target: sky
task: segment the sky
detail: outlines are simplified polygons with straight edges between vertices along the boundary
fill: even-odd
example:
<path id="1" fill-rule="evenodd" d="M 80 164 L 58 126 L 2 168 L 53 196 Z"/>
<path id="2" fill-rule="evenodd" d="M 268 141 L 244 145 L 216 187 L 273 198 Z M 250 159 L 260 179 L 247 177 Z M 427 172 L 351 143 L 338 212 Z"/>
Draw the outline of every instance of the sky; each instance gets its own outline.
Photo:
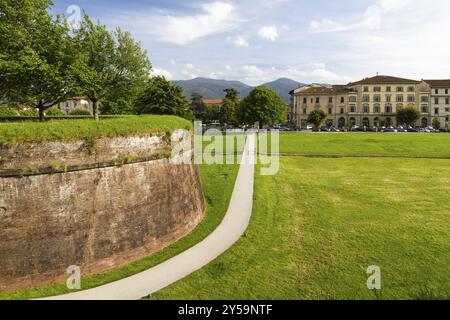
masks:
<path id="1" fill-rule="evenodd" d="M 346 83 L 379 74 L 416 79 L 450 79 L 450 0 L 313 0 L 207 0 L 203 1 L 177 0 L 55 0 L 54 12 L 74 16 L 76 8 L 80 8 L 112 30 L 117 27 L 130 31 L 133 36 L 147 51 L 153 66 L 153 73 L 175 81 L 203 77 L 217 79 L 238 80 L 250 85 L 258 85 L 284 76 L 303 83 Z"/>

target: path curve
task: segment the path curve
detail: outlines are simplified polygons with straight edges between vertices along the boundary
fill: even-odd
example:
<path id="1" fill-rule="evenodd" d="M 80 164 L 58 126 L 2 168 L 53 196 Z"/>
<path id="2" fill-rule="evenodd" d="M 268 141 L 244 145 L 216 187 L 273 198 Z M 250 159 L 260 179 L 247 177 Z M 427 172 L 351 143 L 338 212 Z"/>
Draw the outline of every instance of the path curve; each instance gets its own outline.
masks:
<path id="1" fill-rule="evenodd" d="M 252 212 L 254 179 L 254 172 L 256 152 L 256 139 L 255 134 L 249 134 L 247 138 L 245 149 L 228 210 L 222 222 L 214 232 L 201 242 L 184 252 L 148 270 L 118 281 L 87 290 L 59 296 L 45 298 L 42 300 L 136 300 L 158 291 L 182 279 L 206 265 L 226 251 L 241 238 L 249 224 Z"/>

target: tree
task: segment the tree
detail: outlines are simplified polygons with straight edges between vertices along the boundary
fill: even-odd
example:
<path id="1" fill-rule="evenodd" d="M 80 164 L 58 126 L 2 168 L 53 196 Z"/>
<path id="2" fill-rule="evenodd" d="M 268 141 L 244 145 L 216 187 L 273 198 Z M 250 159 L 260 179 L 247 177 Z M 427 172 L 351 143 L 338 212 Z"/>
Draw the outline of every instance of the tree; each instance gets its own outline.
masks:
<path id="1" fill-rule="evenodd" d="M 286 113 L 287 109 L 286 105 L 280 96 L 271 89 L 264 86 L 259 86 L 251 92 L 249 96 L 244 99 L 239 106 L 237 115 L 239 122 L 247 124 L 252 124 L 259 122 L 260 126 L 266 125 L 283 124 L 286 122 Z"/>
<path id="2" fill-rule="evenodd" d="M 150 74 L 151 66 L 147 56 L 147 52 L 141 49 L 140 44 L 134 41 L 130 34 L 119 29 L 112 33 L 108 31 L 104 25 L 93 23 L 85 13 L 83 21 L 75 36 L 79 54 L 76 64 L 72 70 L 78 83 L 78 90 L 79 94 L 87 95 L 94 105 L 94 117 L 97 121 L 99 117 L 99 104 L 109 97 L 114 97 L 108 101 L 112 101 L 117 96 L 135 101 L 143 91 L 146 80 Z"/>
<path id="3" fill-rule="evenodd" d="M 238 100 L 239 92 L 235 89 L 225 89 L 224 91 L 226 95 L 223 101 L 219 116 L 220 121 L 222 124 L 235 125 L 239 125 L 236 116 L 236 112 L 239 106 L 239 98 Z"/>
<path id="4" fill-rule="evenodd" d="M 69 27 L 62 16 L 53 17 L 49 12 L 52 2 L 47 0 L 31 0 L 23 1 L 3 0 L 0 5 L 0 52 L 0 95 L 11 103 L 28 104 L 38 109 L 41 121 L 44 120 L 45 111 L 62 101 L 66 100 L 71 93 L 73 84 L 70 72 L 75 53 Z"/>
<path id="5" fill-rule="evenodd" d="M 200 93 L 194 92 L 191 95 L 191 108 L 193 113 L 196 120 L 199 120 L 206 121 L 208 117 L 208 109 L 204 103 L 203 101 L 203 97 Z"/>
<path id="6" fill-rule="evenodd" d="M 436 118 L 433 118 L 432 124 L 434 129 L 437 130 L 439 130 L 441 127 L 441 123 L 439 119 L 440 118 L 434 117 Z"/>
<path id="7" fill-rule="evenodd" d="M 408 107 L 406 108 L 399 108 L 397 111 L 396 117 L 397 123 L 402 125 L 409 126 L 414 126 L 417 121 L 420 117 L 420 113 L 416 108 L 412 107 Z"/>
<path id="8" fill-rule="evenodd" d="M 142 95 L 138 100 L 136 104 L 136 107 L 138 114 L 159 114 L 176 115 L 187 119 L 192 120 L 193 118 L 188 99 L 184 95 L 183 89 L 179 86 L 167 80 L 161 76 L 150 78 L 147 83 L 147 87 Z"/>
<path id="9" fill-rule="evenodd" d="M 313 124 L 316 130 L 318 130 L 327 116 L 325 112 L 324 111 L 319 109 L 320 110 L 315 110 L 310 113 L 307 120 L 309 122 L 307 123 Z"/>

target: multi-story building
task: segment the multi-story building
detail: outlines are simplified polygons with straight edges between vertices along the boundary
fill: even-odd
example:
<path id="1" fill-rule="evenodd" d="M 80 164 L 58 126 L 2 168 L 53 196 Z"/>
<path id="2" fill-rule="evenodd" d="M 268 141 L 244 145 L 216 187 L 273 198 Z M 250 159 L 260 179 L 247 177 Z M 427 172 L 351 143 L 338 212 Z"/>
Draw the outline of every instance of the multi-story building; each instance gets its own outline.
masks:
<path id="1" fill-rule="evenodd" d="M 441 126 L 447 128 L 450 122 L 450 80 L 425 80 L 425 82 L 429 84 L 431 88 L 431 97 L 430 101 L 431 105 L 431 117 L 440 119 Z"/>
<path id="2" fill-rule="evenodd" d="M 421 115 L 415 126 L 429 126 L 436 110 L 431 110 L 432 85 L 439 86 L 439 101 L 440 105 L 439 116 L 445 121 L 447 115 L 445 110 L 449 111 L 450 105 L 445 108 L 446 97 L 450 99 L 450 95 L 446 96 L 450 90 L 450 79 L 433 84 L 429 81 L 420 81 L 387 76 L 377 76 L 350 83 L 346 85 L 335 85 L 331 86 L 317 85 L 312 85 L 297 89 L 291 92 L 292 97 L 291 118 L 299 128 L 306 126 L 308 116 L 313 110 L 321 109 L 328 115 L 326 124 L 338 127 L 344 127 L 350 124 L 365 126 L 396 125 L 396 113 L 399 108 L 408 107 L 415 107 Z M 446 92 L 442 85 L 449 85 Z"/>

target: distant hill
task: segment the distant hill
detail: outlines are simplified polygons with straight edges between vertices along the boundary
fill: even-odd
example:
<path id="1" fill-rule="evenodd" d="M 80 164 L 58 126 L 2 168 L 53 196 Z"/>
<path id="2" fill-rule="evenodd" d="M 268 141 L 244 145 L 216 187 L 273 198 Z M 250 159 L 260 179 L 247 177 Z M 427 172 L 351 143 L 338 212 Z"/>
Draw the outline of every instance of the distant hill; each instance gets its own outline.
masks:
<path id="1" fill-rule="evenodd" d="M 281 78 L 277 80 L 275 80 L 275 81 L 263 84 L 263 85 L 268 87 L 272 89 L 280 95 L 286 102 L 290 102 L 290 97 L 289 92 L 300 87 L 304 86 L 306 85 L 287 78 Z"/>
<path id="2" fill-rule="evenodd" d="M 184 89 L 184 93 L 189 99 L 194 91 L 201 94 L 205 99 L 224 98 L 225 95 L 224 90 L 228 88 L 234 88 L 240 92 L 240 97 L 243 98 L 247 96 L 255 88 L 238 81 L 219 80 L 203 78 L 197 78 L 190 80 L 172 81 Z M 263 84 L 277 92 L 286 102 L 290 101 L 289 91 L 300 87 L 305 85 L 287 78 L 282 78 L 275 81 Z"/>

